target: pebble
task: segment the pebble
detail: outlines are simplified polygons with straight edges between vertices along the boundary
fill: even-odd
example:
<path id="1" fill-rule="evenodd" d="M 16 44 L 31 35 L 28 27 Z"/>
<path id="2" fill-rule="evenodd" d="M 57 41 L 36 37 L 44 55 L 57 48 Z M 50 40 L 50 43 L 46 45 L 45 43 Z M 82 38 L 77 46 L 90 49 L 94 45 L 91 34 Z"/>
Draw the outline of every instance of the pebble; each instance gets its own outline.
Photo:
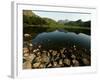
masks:
<path id="1" fill-rule="evenodd" d="M 68 65 L 71 65 L 71 61 L 68 59 L 64 59 L 64 63 Z"/>
<path id="2" fill-rule="evenodd" d="M 42 60 L 41 56 L 35 58 L 35 62 L 41 62 Z"/>
<path id="3" fill-rule="evenodd" d="M 52 64 L 50 62 L 47 67 L 52 67 Z"/>
<path id="4" fill-rule="evenodd" d="M 45 56 L 42 57 L 42 62 L 48 63 L 49 61 L 49 57 Z"/>
<path id="5" fill-rule="evenodd" d="M 85 65 L 89 65 L 89 61 L 85 58 L 82 59 L 82 60 Z"/>
<path id="6" fill-rule="evenodd" d="M 23 63 L 23 69 L 31 69 L 32 67 L 30 62 L 28 61 L 27 61 Z"/>
<path id="7" fill-rule="evenodd" d="M 39 62 L 35 63 L 34 63 L 32 67 L 35 68 L 39 68 L 39 67 L 41 63 Z"/>
<path id="8" fill-rule="evenodd" d="M 90 56 L 91 55 L 85 54 L 90 52 L 86 49 L 77 47 L 76 45 L 70 46 L 72 47 L 64 48 L 60 49 L 59 51 L 50 49 L 49 51 L 44 49 L 43 51 L 42 46 L 42 45 L 37 46 L 37 48 L 33 49 L 34 48 L 32 44 L 33 43 L 27 42 L 28 46 L 26 45 L 24 46 L 23 51 L 23 59 L 26 61 L 23 61 L 23 69 L 27 69 L 38 68 L 46 68 L 50 67 L 51 68 L 56 67 L 54 68 L 58 67 L 62 67 L 73 66 L 71 67 L 76 66 L 80 66 L 81 62 L 83 66 L 87 66 L 90 65 L 91 61 L 90 63 Z M 70 54 L 67 54 L 68 53 Z"/>
<path id="9" fill-rule="evenodd" d="M 76 56 L 74 55 L 72 55 L 71 58 L 76 59 Z"/>
<path id="10" fill-rule="evenodd" d="M 29 53 L 29 49 L 25 47 L 24 49 L 23 47 L 23 53 Z"/>
<path id="11" fill-rule="evenodd" d="M 79 66 L 79 64 L 78 60 L 74 59 L 75 60 L 72 60 L 73 65 L 75 66 Z"/>

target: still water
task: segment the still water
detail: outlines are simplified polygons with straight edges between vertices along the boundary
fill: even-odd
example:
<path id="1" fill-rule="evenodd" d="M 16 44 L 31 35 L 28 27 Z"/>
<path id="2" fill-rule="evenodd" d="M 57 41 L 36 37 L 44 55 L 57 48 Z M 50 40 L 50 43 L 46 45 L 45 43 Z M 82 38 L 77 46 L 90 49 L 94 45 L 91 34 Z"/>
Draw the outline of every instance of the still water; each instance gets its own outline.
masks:
<path id="1" fill-rule="evenodd" d="M 56 30 L 52 32 L 43 32 L 39 34 L 34 38 L 33 39 L 32 41 L 33 45 L 41 44 L 43 47 L 43 48 L 48 49 L 56 49 L 70 46 L 74 45 L 89 49 L 90 49 L 90 45 L 91 41 L 90 40 L 90 36 L 83 33 L 78 33 L 78 34 L 74 32 L 68 32 Z"/>

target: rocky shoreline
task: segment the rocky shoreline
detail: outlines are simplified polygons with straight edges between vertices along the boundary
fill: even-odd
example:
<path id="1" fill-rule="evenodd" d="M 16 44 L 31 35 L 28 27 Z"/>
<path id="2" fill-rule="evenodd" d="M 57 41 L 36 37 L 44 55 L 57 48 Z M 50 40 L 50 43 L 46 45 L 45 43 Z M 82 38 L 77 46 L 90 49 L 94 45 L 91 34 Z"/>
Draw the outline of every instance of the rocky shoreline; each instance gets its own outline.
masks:
<path id="1" fill-rule="evenodd" d="M 65 47 L 61 49 L 56 50 L 50 49 L 47 50 L 43 49 L 41 44 L 38 45 L 34 47 L 31 41 L 27 40 L 29 41 L 24 41 L 23 46 L 23 69 L 33 69 L 48 68 L 55 68 L 68 67 L 72 67 L 87 66 L 91 66 L 91 57 L 90 50 L 88 50 L 84 48 L 78 47 L 80 46 L 73 45 L 69 47 Z"/>

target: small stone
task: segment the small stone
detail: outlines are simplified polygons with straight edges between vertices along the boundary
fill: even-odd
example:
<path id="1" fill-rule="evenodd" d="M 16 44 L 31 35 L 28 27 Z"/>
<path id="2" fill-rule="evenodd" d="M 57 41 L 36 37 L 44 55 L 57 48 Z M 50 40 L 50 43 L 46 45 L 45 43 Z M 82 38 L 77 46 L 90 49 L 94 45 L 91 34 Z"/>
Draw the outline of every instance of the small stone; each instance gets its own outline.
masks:
<path id="1" fill-rule="evenodd" d="M 23 47 L 23 53 L 29 53 L 29 49 L 25 47 L 24 49 Z"/>
<path id="2" fill-rule="evenodd" d="M 27 61 L 23 63 L 23 69 L 32 69 L 31 63 L 28 61 Z"/>
<path id="3" fill-rule="evenodd" d="M 42 60 L 41 56 L 37 57 L 36 56 L 35 62 L 41 62 Z"/>
<path id="4" fill-rule="evenodd" d="M 49 50 L 50 54 L 53 50 Z"/>
<path id="5" fill-rule="evenodd" d="M 63 53 L 66 48 L 64 48 L 59 51 L 62 53 L 63 55 Z"/>
<path id="6" fill-rule="evenodd" d="M 88 62 L 90 61 L 85 58 L 82 59 L 82 60 L 85 65 L 89 65 L 90 62 Z"/>
<path id="7" fill-rule="evenodd" d="M 42 48 L 42 45 L 39 45 L 38 48 Z"/>
<path id="8" fill-rule="evenodd" d="M 33 49 L 33 53 L 37 52 L 36 48 L 34 51 Z"/>
<path id="9" fill-rule="evenodd" d="M 24 57 L 30 56 L 29 55 L 29 53 L 24 53 Z"/>
<path id="10" fill-rule="evenodd" d="M 42 57 L 42 62 L 44 62 L 48 63 L 49 61 L 49 57 L 45 56 Z"/>
<path id="11" fill-rule="evenodd" d="M 72 54 L 71 58 L 75 59 L 76 57 L 76 56 Z"/>
<path id="12" fill-rule="evenodd" d="M 31 60 L 29 58 L 29 53 L 24 53 L 23 58 L 24 59 L 27 61 Z"/>
<path id="13" fill-rule="evenodd" d="M 55 62 L 57 61 L 53 62 L 53 66 L 56 67 L 57 67 L 57 62 Z"/>
<path id="14" fill-rule="evenodd" d="M 36 55 L 34 54 L 30 54 L 29 56 L 31 63 L 34 58 L 35 60 Z"/>
<path id="15" fill-rule="evenodd" d="M 37 56 L 41 56 L 41 52 L 37 52 L 36 54 Z"/>
<path id="16" fill-rule="evenodd" d="M 52 67 L 52 64 L 50 62 L 47 67 Z"/>
<path id="17" fill-rule="evenodd" d="M 79 66 L 79 64 L 78 60 L 74 59 L 73 61 L 72 59 L 73 66 Z"/>
<path id="18" fill-rule="evenodd" d="M 63 58 L 67 57 L 63 54 L 61 54 L 61 57 Z"/>
<path id="19" fill-rule="evenodd" d="M 28 45 L 32 47 L 34 45 L 31 43 Z"/>
<path id="20" fill-rule="evenodd" d="M 64 59 L 64 62 L 62 62 L 68 65 L 71 65 L 71 61 L 68 59 Z"/>
<path id="21" fill-rule="evenodd" d="M 33 65 L 34 68 L 39 68 L 39 67 L 41 63 L 39 62 L 35 63 Z"/>
<path id="22" fill-rule="evenodd" d="M 57 53 L 57 51 L 53 51 L 52 54 L 52 56 L 55 56 Z"/>
<path id="23" fill-rule="evenodd" d="M 74 50 L 76 50 L 76 46 L 74 44 L 73 48 L 74 46 Z"/>
<path id="24" fill-rule="evenodd" d="M 31 35 L 26 33 L 25 35 L 24 33 L 24 37 L 31 37 Z"/>
<path id="25" fill-rule="evenodd" d="M 39 68 L 45 68 L 45 64 L 40 64 Z"/>
<path id="26" fill-rule="evenodd" d="M 33 52 L 34 53 L 38 52 L 40 50 L 38 49 L 34 49 Z"/>
<path id="27" fill-rule="evenodd" d="M 45 54 L 48 52 L 44 50 L 43 49 L 42 53 Z"/>
<path id="28" fill-rule="evenodd" d="M 63 60 L 61 58 L 59 61 L 60 66 L 61 65 L 63 64 Z"/>

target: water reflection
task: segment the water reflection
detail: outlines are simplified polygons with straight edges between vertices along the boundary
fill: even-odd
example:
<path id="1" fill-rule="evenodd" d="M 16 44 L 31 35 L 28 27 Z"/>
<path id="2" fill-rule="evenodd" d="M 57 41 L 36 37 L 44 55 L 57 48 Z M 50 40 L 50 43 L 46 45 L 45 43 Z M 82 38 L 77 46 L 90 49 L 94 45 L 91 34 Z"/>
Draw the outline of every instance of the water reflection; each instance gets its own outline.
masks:
<path id="1" fill-rule="evenodd" d="M 56 30 L 52 32 L 44 32 L 37 35 L 32 41 L 33 45 L 37 45 L 40 44 L 44 47 L 43 48 L 51 49 L 62 48 L 68 46 L 75 45 L 80 46 L 85 48 L 90 49 L 90 36 L 83 33 L 75 34 L 77 33 L 71 32 L 67 32 Z"/>
<path id="2" fill-rule="evenodd" d="M 66 67 L 70 67 L 87 66 L 91 66 L 91 58 L 90 41 L 90 36 L 82 33 L 75 34 L 77 33 L 72 32 L 57 30 L 56 30 L 52 32 L 43 32 L 39 34 L 35 37 L 33 35 L 33 40 L 30 34 L 24 34 L 24 35 L 27 40 L 25 42 L 24 40 L 23 47 L 23 69 L 33 69 L 50 68 L 55 68 Z"/>

